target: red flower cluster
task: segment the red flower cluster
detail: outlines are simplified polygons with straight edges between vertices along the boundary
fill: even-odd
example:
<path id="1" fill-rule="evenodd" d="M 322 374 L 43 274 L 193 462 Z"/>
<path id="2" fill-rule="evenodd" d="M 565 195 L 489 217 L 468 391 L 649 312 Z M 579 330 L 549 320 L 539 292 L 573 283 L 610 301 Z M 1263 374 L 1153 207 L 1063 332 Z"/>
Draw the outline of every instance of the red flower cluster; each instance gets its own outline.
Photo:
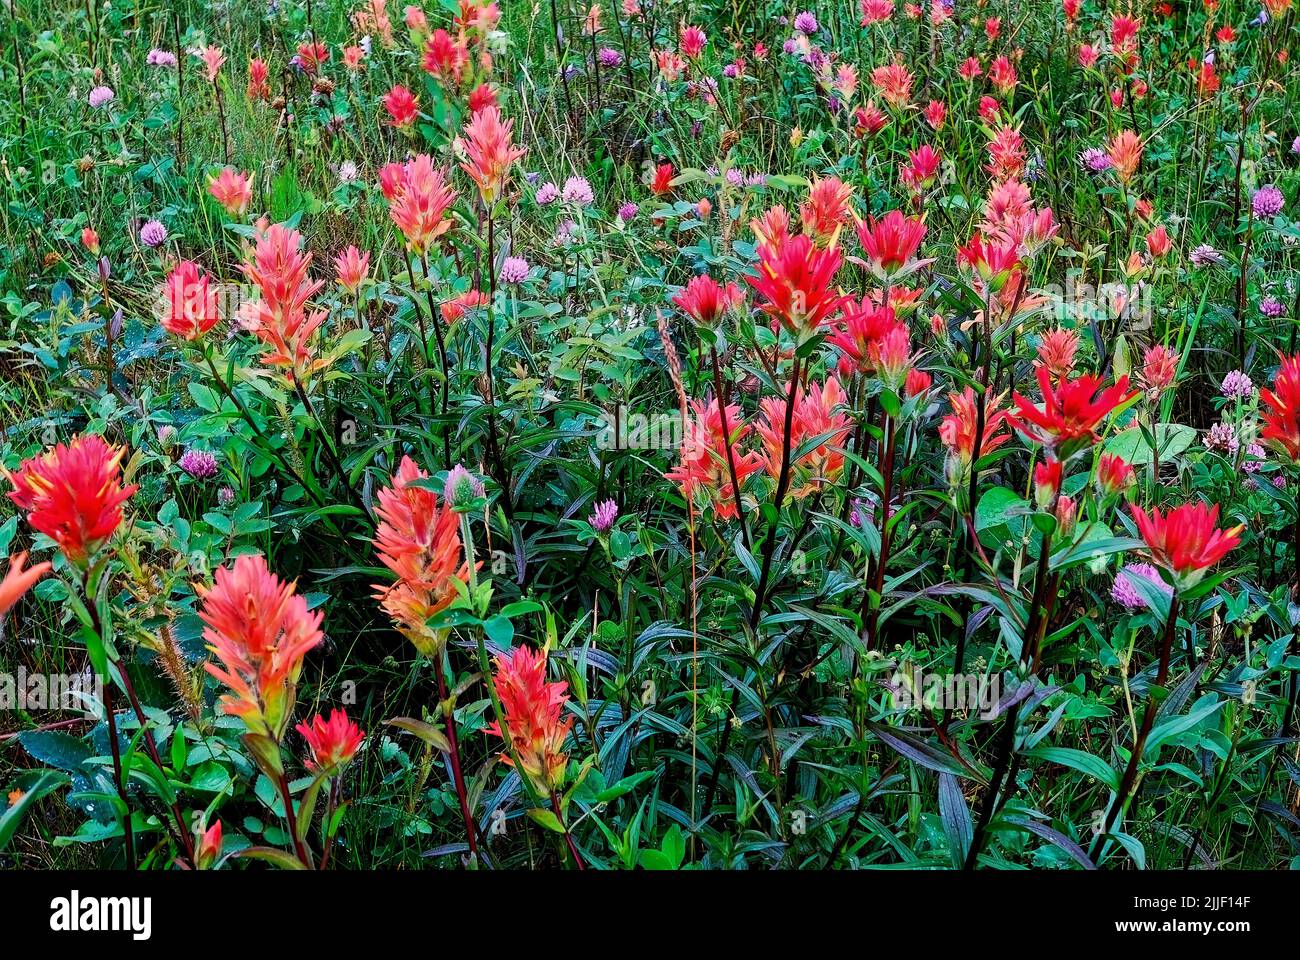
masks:
<path id="1" fill-rule="evenodd" d="M 22 510 L 27 512 L 30 525 L 56 542 L 68 561 L 82 568 L 119 527 L 123 515 L 122 506 L 137 489 L 137 485 L 121 486 L 121 465 L 124 449 L 110 446 L 99 435 L 89 434 L 77 438 L 67 445 L 59 444 L 50 451 L 24 461 L 16 473 L 0 470 L 14 486 L 8 497 Z"/>

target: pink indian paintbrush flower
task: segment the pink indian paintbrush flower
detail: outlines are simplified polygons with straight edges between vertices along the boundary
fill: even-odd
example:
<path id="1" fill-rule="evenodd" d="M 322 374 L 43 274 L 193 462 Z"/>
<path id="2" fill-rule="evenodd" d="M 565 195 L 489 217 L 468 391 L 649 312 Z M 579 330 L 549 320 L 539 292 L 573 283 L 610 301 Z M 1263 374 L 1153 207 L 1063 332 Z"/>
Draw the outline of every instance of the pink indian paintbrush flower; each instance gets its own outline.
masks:
<path id="1" fill-rule="evenodd" d="M 527 152 L 524 148 L 516 147 L 512 141 L 513 120 L 503 120 L 499 108 L 493 105 L 475 112 L 465 127 L 461 140 L 467 159 L 460 165 L 475 184 L 485 205 L 491 207 L 501 196 L 509 180 L 510 167 Z"/>
<path id="2" fill-rule="evenodd" d="M 287 378 L 303 382 L 327 366 L 330 361 L 319 356 L 315 346 L 315 335 L 327 316 L 327 310 L 310 308 L 309 301 L 324 286 L 324 281 L 313 280 L 308 273 L 313 255 L 302 251 L 303 239 L 297 231 L 282 224 L 274 224 L 259 235 L 252 258 L 240 266 L 244 275 L 260 288 L 261 299 L 242 305 L 240 312 L 240 323 L 265 344 L 261 360 L 270 366 L 284 369 Z"/>
<path id="3" fill-rule="evenodd" d="M 355 245 L 350 245 L 334 259 L 334 267 L 338 284 L 346 291 L 351 294 L 355 294 L 368 275 L 370 256 L 369 252 L 360 252 Z"/>
<path id="4" fill-rule="evenodd" d="M 209 179 L 208 192 L 231 216 L 242 216 L 251 202 L 252 192 L 249 176 L 230 167 L 225 167 L 215 176 Z"/>
<path id="5" fill-rule="evenodd" d="M 164 287 L 164 312 L 160 322 L 164 329 L 173 334 L 189 341 L 197 340 L 214 328 L 221 318 L 217 292 L 212 288 L 209 278 L 194 261 L 184 260 L 179 263 L 167 277 Z"/>
<path id="6" fill-rule="evenodd" d="M 404 164 L 388 164 L 381 171 L 381 186 L 389 202 L 390 216 L 405 238 L 408 249 L 417 254 L 423 254 L 451 228 L 449 211 L 457 196 L 450 184 L 447 172 L 434 166 L 432 158 L 426 154 L 419 154 Z"/>

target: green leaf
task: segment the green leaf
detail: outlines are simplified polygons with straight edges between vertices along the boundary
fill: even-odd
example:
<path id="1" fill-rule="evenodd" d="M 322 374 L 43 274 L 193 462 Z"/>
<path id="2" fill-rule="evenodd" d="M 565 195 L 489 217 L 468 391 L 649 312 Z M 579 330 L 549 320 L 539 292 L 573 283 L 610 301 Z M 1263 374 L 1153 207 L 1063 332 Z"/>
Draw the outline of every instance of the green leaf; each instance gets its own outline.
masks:
<path id="1" fill-rule="evenodd" d="M 12 838 L 23 816 L 32 805 L 48 794 L 70 783 L 70 777 L 64 773 L 53 770 L 31 770 L 20 775 L 11 789 L 21 791 L 21 796 L 0 815 L 0 851 L 4 850 Z"/>
<path id="2" fill-rule="evenodd" d="M 1059 764 L 1075 770 L 1093 778 L 1106 785 L 1113 791 L 1119 791 L 1119 777 L 1106 761 L 1099 757 L 1080 750 L 1061 747 L 1039 747 L 1025 752 L 1026 757 L 1037 759 Z"/>
<path id="3" fill-rule="evenodd" d="M 545 829 L 558 834 L 563 834 L 565 831 L 558 818 L 552 811 L 540 808 L 532 808 L 527 811 L 528 816 Z"/>

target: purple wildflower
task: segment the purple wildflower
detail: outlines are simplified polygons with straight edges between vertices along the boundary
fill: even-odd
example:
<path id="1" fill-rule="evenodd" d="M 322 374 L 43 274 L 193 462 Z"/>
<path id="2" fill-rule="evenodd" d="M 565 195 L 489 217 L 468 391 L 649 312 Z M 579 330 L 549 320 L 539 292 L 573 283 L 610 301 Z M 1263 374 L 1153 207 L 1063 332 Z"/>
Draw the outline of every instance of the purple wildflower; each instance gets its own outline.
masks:
<path id="1" fill-rule="evenodd" d="M 1262 219 L 1270 218 L 1280 213 L 1284 205 L 1284 198 L 1282 192 L 1275 185 L 1269 184 L 1258 189 L 1252 197 L 1252 210 L 1255 218 Z"/>
<path id="2" fill-rule="evenodd" d="M 1135 579 L 1140 578 L 1150 582 L 1168 596 L 1172 596 L 1172 587 L 1165 583 L 1156 569 L 1149 564 L 1143 563 L 1125 564 L 1116 576 L 1111 591 L 1112 598 L 1130 611 L 1147 608 L 1147 602 L 1145 597 L 1134 584 Z"/>
<path id="3" fill-rule="evenodd" d="M 541 206 L 546 206 L 556 201 L 560 196 L 559 188 L 552 182 L 548 181 L 538 188 L 534 196 L 535 201 Z"/>
<path id="4" fill-rule="evenodd" d="M 814 14 L 809 11 L 803 11 L 797 15 L 794 21 L 794 29 L 799 32 L 806 35 L 811 35 L 816 33 L 818 29 L 818 22 Z"/>
<path id="5" fill-rule="evenodd" d="M 472 507 L 475 500 L 483 498 L 486 494 L 482 480 L 470 472 L 462 464 L 458 464 L 448 473 L 444 486 L 444 500 L 458 511 L 463 511 Z"/>
<path id="6" fill-rule="evenodd" d="M 566 180 L 561 198 L 566 202 L 586 206 L 594 203 L 594 195 L 588 179 L 581 177 L 571 177 Z"/>
<path id="7" fill-rule="evenodd" d="M 611 499 L 595 504 L 594 511 L 589 518 L 589 523 L 598 534 L 606 534 L 612 528 L 619 513 L 618 506 L 614 500 Z"/>
<path id="8" fill-rule="evenodd" d="M 1221 386 L 1221 392 L 1224 397 L 1231 399 L 1246 399 L 1253 393 L 1254 387 L 1252 380 L 1240 370 L 1233 370 L 1224 377 Z"/>
<path id="9" fill-rule="evenodd" d="M 208 452 L 190 449 L 183 454 L 179 461 L 180 468 L 190 476 L 196 479 L 207 479 L 217 474 L 218 467 L 214 455 Z"/>
<path id="10" fill-rule="evenodd" d="M 500 272 L 500 279 L 502 283 L 509 285 L 516 285 L 522 283 L 528 276 L 530 267 L 525 259 L 518 257 L 507 257 L 503 263 Z"/>
<path id="11" fill-rule="evenodd" d="M 101 85 L 93 88 L 88 95 L 88 102 L 91 107 L 96 109 L 104 107 L 115 98 L 115 93 L 110 87 Z"/>
<path id="12" fill-rule="evenodd" d="M 638 206 L 634 203 L 629 201 L 621 205 L 618 210 L 617 215 L 621 222 L 627 223 L 636 217 L 638 210 Z"/>
<path id="13" fill-rule="evenodd" d="M 168 237 L 167 227 L 156 219 L 150 219 L 140 228 L 139 237 L 141 242 L 147 246 L 153 248 L 160 246 Z"/>

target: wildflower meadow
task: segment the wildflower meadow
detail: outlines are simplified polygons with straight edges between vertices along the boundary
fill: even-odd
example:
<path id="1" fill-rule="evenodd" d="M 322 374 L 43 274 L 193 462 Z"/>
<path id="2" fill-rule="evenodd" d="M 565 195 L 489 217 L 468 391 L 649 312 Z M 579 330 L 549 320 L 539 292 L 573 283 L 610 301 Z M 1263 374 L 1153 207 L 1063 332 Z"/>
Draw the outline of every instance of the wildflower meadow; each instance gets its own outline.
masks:
<path id="1" fill-rule="evenodd" d="M 1300 80 L 1293 0 L 565 0 L 91 0 L 2 0 L 0 75 L 0 868 L 136 871 L 411 870 L 1285 870 L 1300 867 Z"/>

